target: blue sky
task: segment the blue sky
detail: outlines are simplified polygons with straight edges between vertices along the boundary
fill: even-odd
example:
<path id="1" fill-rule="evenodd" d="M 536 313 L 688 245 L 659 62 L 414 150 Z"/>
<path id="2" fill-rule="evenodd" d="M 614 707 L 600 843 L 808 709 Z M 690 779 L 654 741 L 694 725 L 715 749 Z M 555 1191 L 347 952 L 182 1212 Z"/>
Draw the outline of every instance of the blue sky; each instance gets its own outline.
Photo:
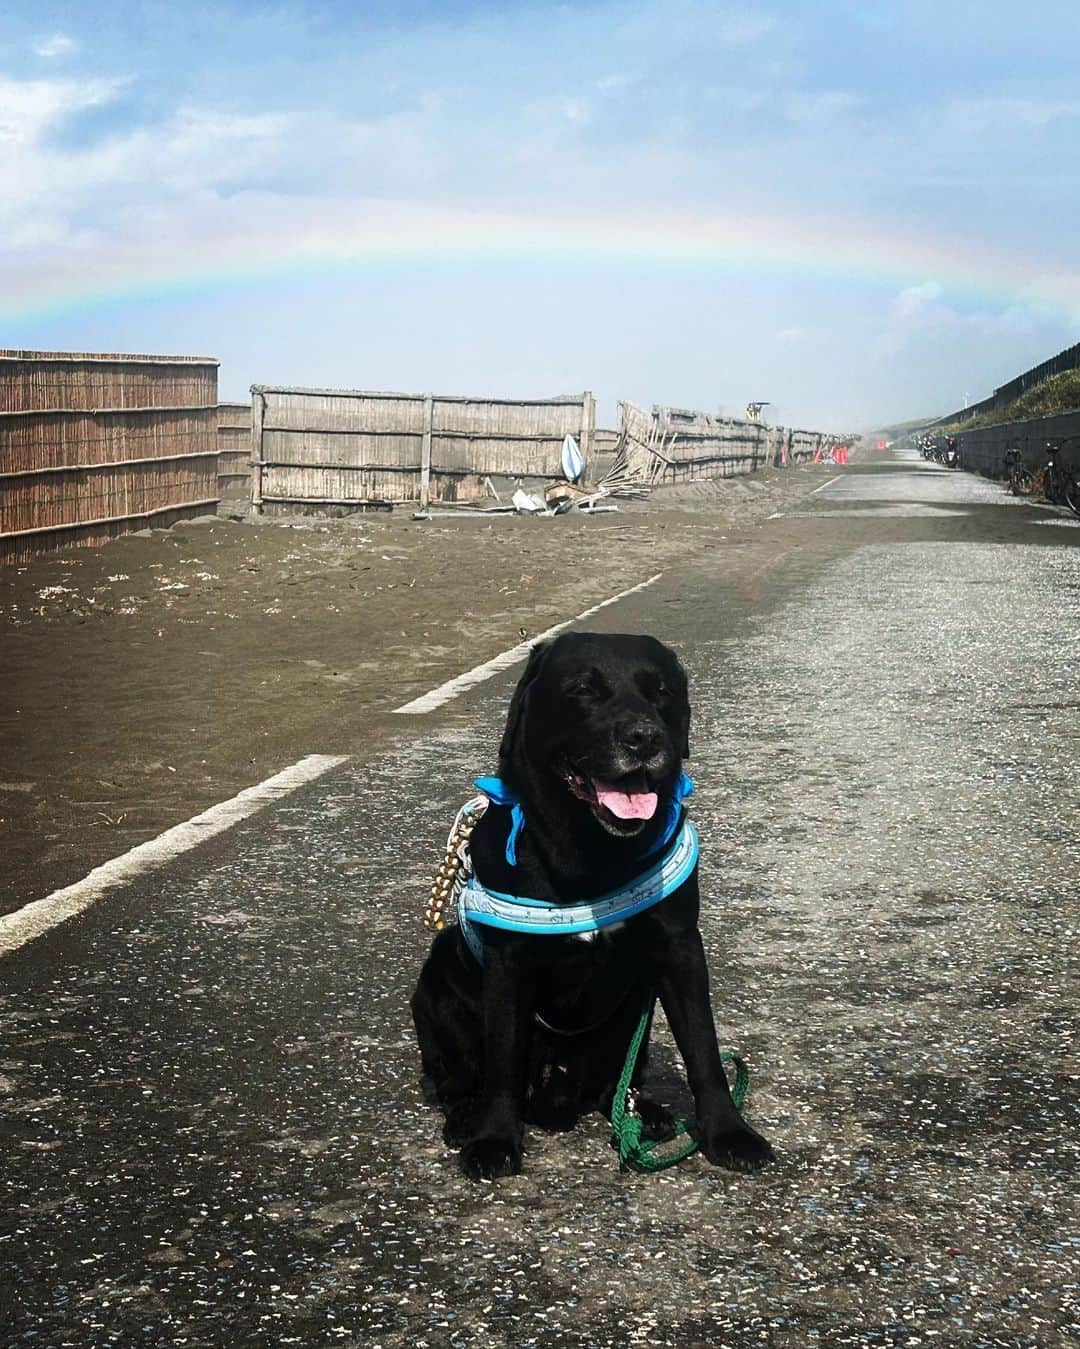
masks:
<path id="1" fill-rule="evenodd" d="M 956 407 L 1080 337 L 1080 269 L 1077 264 L 1080 25 L 1066 3 L 772 3 L 436 4 L 28 4 L 8 1 L 0 39 L 0 346 L 203 353 L 220 357 L 222 396 L 243 397 L 252 381 L 522 395 L 592 388 L 609 423 L 619 397 L 738 412 L 749 398 L 770 400 L 780 421 L 841 429 Z"/>

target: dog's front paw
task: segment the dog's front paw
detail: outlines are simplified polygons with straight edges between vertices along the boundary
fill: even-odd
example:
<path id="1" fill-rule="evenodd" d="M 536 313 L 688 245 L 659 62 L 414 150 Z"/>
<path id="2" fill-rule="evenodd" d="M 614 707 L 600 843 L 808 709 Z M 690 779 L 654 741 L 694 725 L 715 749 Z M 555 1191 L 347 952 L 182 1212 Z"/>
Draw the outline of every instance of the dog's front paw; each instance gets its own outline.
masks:
<path id="1" fill-rule="evenodd" d="M 459 1154 L 459 1163 L 464 1174 L 472 1180 L 488 1180 L 520 1173 L 522 1162 L 522 1147 L 520 1141 L 499 1137 L 481 1137 L 474 1139 L 464 1145 Z"/>
<path id="2" fill-rule="evenodd" d="M 482 1115 L 481 1102 L 473 1097 L 456 1102 L 447 1108 L 445 1121 L 442 1133 L 443 1139 L 448 1146 L 459 1148 L 476 1135 Z"/>
<path id="3" fill-rule="evenodd" d="M 737 1116 L 729 1116 L 721 1121 L 700 1126 L 699 1131 L 701 1151 L 712 1164 L 743 1173 L 755 1172 L 768 1162 L 775 1160 L 775 1154 L 769 1142 Z"/>
<path id="4" fill-rule="evenodd" d="M 642 1121 L 642 1138 L 647 1141 L 662 1142 L 669 1141 L 675 1137 L 677 1126 L 675 1118 L 667 1108 L 645 1097 L 638 1097 L 635 1108 Z"/>

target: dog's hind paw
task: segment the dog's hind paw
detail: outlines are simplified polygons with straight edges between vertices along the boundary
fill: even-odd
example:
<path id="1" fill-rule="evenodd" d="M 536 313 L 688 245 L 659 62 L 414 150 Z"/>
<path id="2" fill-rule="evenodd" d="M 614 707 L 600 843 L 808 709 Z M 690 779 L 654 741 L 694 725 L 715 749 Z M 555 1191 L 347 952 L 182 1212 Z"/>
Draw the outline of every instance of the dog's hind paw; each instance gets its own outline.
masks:
<path id="1" fill-rule="evenodd" d="M 771 1144 L 742 1120 L 736 1119 L 725 1124 L 700 1130 L 701 1151 L 708 1160 L 715 1165 L 741 1173 L 754 1173 L 768 1162 L 776 1160 Z"/>
<path id="2" fill-rule="evenodd" d="M 459 1163 L 464 1174 L 472 1180 L 489 1180 L 520 1173 L 522 1161 L 522 1149 L 520 1143 L 510 1139 L 494 1137 L 478 1137 L 465 1144 L 459 1154 Z"/>
<path id="3" fill-rule="evenodd" d="M 573 1129 L 582 1113 L 579 1103 L 575 1100 L 567 1098 L 563 1100 L 542 1099 L 531 1102 L 525 1113 L 526 1122 L 548 1132 L 567 1132 Z"/>

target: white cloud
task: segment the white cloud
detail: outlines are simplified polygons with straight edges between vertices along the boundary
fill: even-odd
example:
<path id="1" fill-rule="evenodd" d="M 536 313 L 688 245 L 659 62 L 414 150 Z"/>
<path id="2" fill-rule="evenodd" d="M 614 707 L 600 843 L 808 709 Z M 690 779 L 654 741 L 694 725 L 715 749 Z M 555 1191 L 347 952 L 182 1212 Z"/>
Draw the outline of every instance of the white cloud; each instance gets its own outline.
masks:
<path id="1" fill-rule="evenodd" d="M 111 102 L 127 82 L 123 80 L 55 81 L 16 81 L 0 78 L 0 178 L 6 186 L 0 197 L 0 235 L 4 240 L 4 289 L 22 289 L 27 257 L 41 264 L 45 250 L 61 254 L 51 261 L 75 274 L 86 266 L 86 256 L 98 249 L 103 257 L 137 245 L 141 237 L 160 234 L 163 218 L 176 234 L 214 224 L 199 217 L 200 202 L 216 199 L 219 183 L 242 183 L 263 172 L 280 168 L 290 137 L 293 163 L 299 162 L 305 147 L 303 134 L 293 135 L 296 119 L 274 114 L 242 115 L 199 107 L 182 107 L 162 123 L 137 126 L 86 144 L 67 145 L 52 140 L 52 133 L 88 109 Z"/>
<path id="2" fill-rule="evenodd" d="M 121 80 L 46 80 L 16 81 L 0 75 L 0 143 L 33 144 L 47 131 L 78 111 L 110 102 L 125 82 Z"/>
<path id="3" fill-rule="evenodd" d="M 900 291 L 894 298 L 889 316 L 880 327 L 875 345 L 880 350 L 896 355 L 907 349 L 941 341 L 950 341 L 962 346 L 967 343 L 980 344 L 1008 341 L 1030 337 L 1050 319 L 1044 308 L 1034 300 L 1010 305 L 1003 308 L 961 308 L 950 301 L 943 286 L 933 279 Z"/>
<path id="4" fill-rule="evenodd" d="M 943 287 L 933 279 L 920 284 L 906 288 L 897 295 L 893 302 L 894 314 L 903 319 L 925 319 L 941 309 L 939 302 L 943 294 Z"/>
<path id="5" fill-rule="evenodd" d="M 225 180 L 249 178 L 276 164 L 300 119 L 280 114 L 247 115 L 226 113 L 211 108 L 181 107 L 170 121 L 159 127 L 144 129 L 127 140 L 137 172 L 151 182 L 156 178 L 177 191 L 206 190 Z"/>
<path id="6" fill-rule="evenodd" d="M 45 59 L 55 59 L 70 55 L 80 46 L 76 40 L 63 33 L 56 33 L 39 40 L 33 44 L 33 50 L 36 55 Z"/>

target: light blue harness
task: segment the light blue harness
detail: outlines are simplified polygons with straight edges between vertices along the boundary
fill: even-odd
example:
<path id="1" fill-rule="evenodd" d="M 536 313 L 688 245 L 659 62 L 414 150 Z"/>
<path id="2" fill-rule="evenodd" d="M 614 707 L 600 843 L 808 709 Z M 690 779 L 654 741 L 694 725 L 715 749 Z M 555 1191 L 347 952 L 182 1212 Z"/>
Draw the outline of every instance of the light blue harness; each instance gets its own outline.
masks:
<path id="1" fill-rule="evenodd" d="M 590 934 L 633 917 L 666 899 L 689 878 L 698 862 L 699 842 L 696 830 L 681 808 L 681 800 L 694 789 L 685 774 L 678 786 L 672 825 L 660 843 L 669 845 L 643 872 L 622 886 L 590 901 L 559 903 L 506 894 L 483 887 L 467 863 L 466 880 L 457 898 L 457 919 L 469 949 L 479 962 L 483 961 L 483 941 L 477 925 L 536 935 L 571 935 Z M 495 800 L 495 793 L 487 790 L 492 779 L 477 779 L 477 785 Z"/>

